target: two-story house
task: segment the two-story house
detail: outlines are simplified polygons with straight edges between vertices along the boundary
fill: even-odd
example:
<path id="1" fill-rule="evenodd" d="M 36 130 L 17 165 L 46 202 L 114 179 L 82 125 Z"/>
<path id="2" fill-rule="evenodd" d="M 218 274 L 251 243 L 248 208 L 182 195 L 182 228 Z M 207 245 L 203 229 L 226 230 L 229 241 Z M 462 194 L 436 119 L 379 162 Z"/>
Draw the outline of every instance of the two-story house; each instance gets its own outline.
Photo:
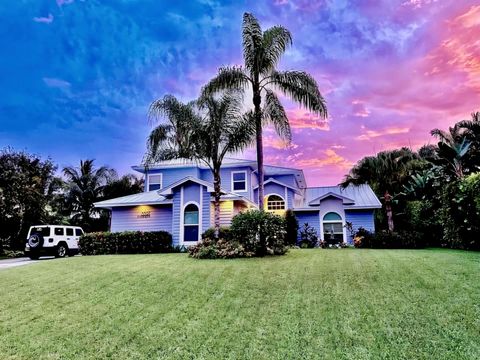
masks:
<path id="1" fill-rule="evenodd" d="M 149 231 L 163 230 L 172 234 L 174 245 L 191 245 L 200 240 L 203 232 L 213 226 L 213 177 L 209 168 L 199 163 L 182 160 L 172 160 L 149 166 L 133 166 L 132 168 L 145 176 L 145 192 L 137 194 L 98 202 L 94 206 L 111 210 L 111 232 L 132 230 Z M 338 186 L 316 187 L 307 187 L 303 170 L 276 166 L 265 165 L 265 174 L 265 210 L 281 215 L 288 209 L 292 209 L 296 215 L 301 227 L 306 222 L 316 230 L 320 239 L 331 239 L 352 242 L 344 226 L 346 222 L 351 222 L 355 228 L 363 227 L 374 232 L 374 210 L 381 207 L 381 203 L 368 185 L 352 186 L 342 189 Z M 221 209 L 221 225 L 228 226 L 235 214 L 248 209 L 258 208 L 258 178 L 256 161 L 225 158 L 221 171 L 222 186 Z"/>

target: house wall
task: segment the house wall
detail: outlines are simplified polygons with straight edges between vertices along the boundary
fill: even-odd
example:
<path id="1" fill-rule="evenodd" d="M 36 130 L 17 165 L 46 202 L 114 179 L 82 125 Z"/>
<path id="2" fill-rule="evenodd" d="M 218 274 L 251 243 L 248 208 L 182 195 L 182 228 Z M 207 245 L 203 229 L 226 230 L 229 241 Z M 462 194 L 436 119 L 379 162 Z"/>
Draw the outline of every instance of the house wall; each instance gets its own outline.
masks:
<path id="1" fill-rule="evenodd" d="M 345 216 L 347 221 L 352 223 L 354 229 L 357 230 L 361 227 L 369 231 L 373 232 L 375 231 L 374 216 L 374 210 L 345 210 Z M 351 244 L 354 241 L 348 233 L 348 239 Z"/>
<path id="2" fill-rule="evenodd" d="M 157 174 L 162 174 L 162 188 L 165 188 L 174 183 L 188 176 L 199 177 L 201 173 L 197 167 L 189 167 L 187 168 L 180 168 L 158 169 L 153 169 L 148 171 L 148 175 Z M 145 191 L 148 191 L 147 174 L 145 176 Z"/>
<path id="3" fill-rule="evenodd" d="M 112 209 L 111 218 L 111 232 L 132 231 L 166 231 L 170 233 L 172 232 L 172 206 L 170 205 L 155 206 L 141 205 L 142 206 L 128 207 L 117 207 Z"/>
<path id="4" fill-rule="evenodd" d="M 232 191 L 232 172 L 241 171 L 246 171 L 247 191 L 237 191 L 235 192 L 251 200 L 253 196 L 252 175 L 252 171 L 250 167 L 230 167 L 228 168 L 222 168 L 220 172 L 221 180 L 221 187 L 226 190 Z M 200 169 L 200 178 L 208 182 L 213 183 L 213 175 L 210 169 Z"/>
<path id="5" fill-rule="evenodd" d="M 343 225 L 345 225 L 345 214 L 343 202 L 342 200 L 335 197 L 328 197 L 320 202 L 320 225 L 321 223 L 320 230 L 320 237 L 323 241 L 323 218 L 326 214 L 330 212 L 334 212 L 340 215 L 342 219 Z M 347 235 L 345 227 L 343 230 L 343 235 L 346 242 L 347 240 Z"/>
<path id="6" fill-rule="evenodd" d="M 297 184 L 294 175 L 273 175 L 269 176 L 266 176 L 266 180 L 270 178 L 272 178 L 285 184 L 295 187 L 297 187 Z"/>
<path id="7" fill-rule="evenodd" d="M 320 225 L 320 221 L 319 212 L 320 211 L 317 210 L 313 211 L 301 211 L 295 212 L 295 214 L 297 218 L 299 226 L 299 230 L 297 239 L 300 240 L 300 229 L 305 225 L 303 224 L 307 223 L 316 230 L 319 239 L 321 238 Z"/>

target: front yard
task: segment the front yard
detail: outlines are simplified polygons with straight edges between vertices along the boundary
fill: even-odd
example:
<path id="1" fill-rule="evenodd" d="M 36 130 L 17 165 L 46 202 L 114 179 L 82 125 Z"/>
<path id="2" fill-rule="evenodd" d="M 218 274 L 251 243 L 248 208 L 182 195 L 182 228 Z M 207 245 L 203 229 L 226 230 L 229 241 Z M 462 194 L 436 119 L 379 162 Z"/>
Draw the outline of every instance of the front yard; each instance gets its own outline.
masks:
<path id="1" fill-rule="evenodd" d="M 348 359 L 473 359 L 480 358 L 480 253 L 443 250 L 314 250 L 294 250 L 282 257 L 234 260 L 193 260 L 182 254 L 80 257 L 38 263 L 0 272 L 0 358 L 5 359 L 105 359 L 199 358 L 206 359 L 304 359 L 309 358 Z"/>

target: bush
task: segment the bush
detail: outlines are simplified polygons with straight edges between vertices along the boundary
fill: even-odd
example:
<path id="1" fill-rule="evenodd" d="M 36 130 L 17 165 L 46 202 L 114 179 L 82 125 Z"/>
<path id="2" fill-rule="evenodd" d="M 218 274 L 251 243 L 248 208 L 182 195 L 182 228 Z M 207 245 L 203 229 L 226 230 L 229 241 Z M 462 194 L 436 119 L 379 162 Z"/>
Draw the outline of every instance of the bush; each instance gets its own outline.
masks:
<path id="1" fill-rule="evenodd" d="M 224 259 L 237 258 L 248 257 L 252 257 L 254 254 L 245 250 L 243 246 L 237 242 L 229 240 L 221 239 L 216 242 L 210 238 L 204 238 L 202 241 L 195 245 L 188 248 L 189 256 L 194 258 L 201 259 L 215 259 L 220 258 Z"/>
<path id="2" fill-rule="evenodd" d="M 359 228 L 354 237 L 354 246 L 358 248 L 377 248 L 384 249 L 407 248 L 422 248 L 426 245 L 423 240 L 422 234 L 414 231 L 406 232 L 407 231 L 396 232 L 392 232 L 384 230 L 374 234 L 363 228 Z"/>
<path id="3" fill-rule="evenodd" d="M 125 254 L 158 253 L 166 253 L 172 251 L 172 236 L 167 232 L 162 231 L 156 232 L 150 232 L 133 231 L 129 232 L 120 232 L 118 233 L 104 232 L 91 233 L 81 236 L 79 242 L 80 250 L 83 255 Z"/>
<path id="4" fill-rule="evenodd" d="M 237 242 L 242 245 L 246 252 L 252 253 L 256 256 L 263 256 L 268 254 L 277 255 L 282 255 L 286 253 L 287 249 L 285 242 L 286 228 L 285 219 L 274 214 L 257 210 L 251 210 L 239 214 L 234 217 L 230 228 L 232 240 Z"/>
<path id="5" fill-rule="evenodd" d="M 298 221 L 293 211 L 289 209 L 290 210 L 287 210 L 285 214 L 286 232 L 286 244 L 290 246 L 295 246 L 297 243 L 298 232 L 299 226 Z"/>
<path id="6" fill-rule="evenodd" d="M 231 239 L 230 228 L 228 227 L 220 227 L 219 232 L 219 239 L 229 240 Z M 213 227 L 208 229 L 202 234 L 202 239 L 206 239 L 207 238 L 212 239 L 216 238 L 214 236 L 215 230 Z"/>
<path id="7" fill-rule="evenodd" d="M 304 223 L 304 224 L 300 231 L 300 239 L 299 246 L 302 248 L 313 248 L 318 246 L 319 245 L 318 238 L 316 230 L 307 223 Z"/>

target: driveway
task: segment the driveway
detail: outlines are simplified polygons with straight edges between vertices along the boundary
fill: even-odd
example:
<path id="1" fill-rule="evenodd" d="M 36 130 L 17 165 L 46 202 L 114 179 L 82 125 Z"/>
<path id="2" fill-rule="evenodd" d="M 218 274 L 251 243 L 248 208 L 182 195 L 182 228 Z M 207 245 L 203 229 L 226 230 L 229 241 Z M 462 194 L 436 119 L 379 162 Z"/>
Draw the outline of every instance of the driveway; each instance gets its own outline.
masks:
<path id="1" fill-rule="evenodd" d="M 21 257 L 23 258 L 18 258 L 10 259 L 0 260 L 0 270 L 15 267 L 31 264 L 35 263 L 36 262 L 40 260 L 32 260 L 27 257 Z"/>

